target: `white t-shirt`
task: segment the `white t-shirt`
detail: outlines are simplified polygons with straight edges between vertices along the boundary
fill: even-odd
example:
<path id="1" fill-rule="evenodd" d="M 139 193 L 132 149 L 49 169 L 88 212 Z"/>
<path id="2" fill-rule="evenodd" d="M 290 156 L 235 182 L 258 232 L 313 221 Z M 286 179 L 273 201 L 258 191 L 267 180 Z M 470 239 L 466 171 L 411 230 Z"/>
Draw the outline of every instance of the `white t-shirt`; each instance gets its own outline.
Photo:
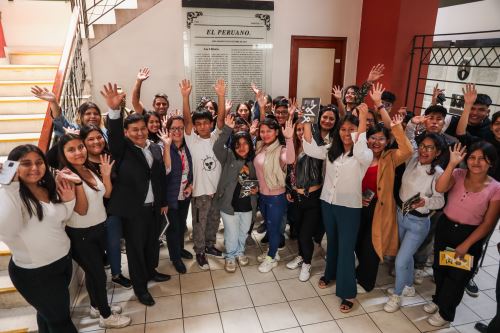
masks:
<path id="1" fill-rule="evenodd" d="M 204 195 L 211 195 L 216 192 L 221 172 L 221 166 L 216 157 L 213 150 L 213 146 L 220 134 L 220 130 L 216 129 L 212 132 L 210 138 L 204 139 L 195 133 L 193 128 L 191 135 L 185 134 L 186 144 L 191 154 L 193 167 L 193 197 L 196 197 Z"/>

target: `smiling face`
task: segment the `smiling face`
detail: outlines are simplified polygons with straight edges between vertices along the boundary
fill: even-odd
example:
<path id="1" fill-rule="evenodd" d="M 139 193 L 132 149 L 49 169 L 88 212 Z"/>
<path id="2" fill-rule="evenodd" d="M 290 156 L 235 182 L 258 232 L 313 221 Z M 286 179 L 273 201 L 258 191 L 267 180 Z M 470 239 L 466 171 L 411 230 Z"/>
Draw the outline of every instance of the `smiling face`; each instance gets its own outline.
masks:
<path id="1" fill-rule="evenodd" d="M 352 133 L 357 131 L 357 126 L 349 121 L 345 121 L 341 126 L 339 130 L 340 138 L 343 144 L 346 145 L 352 145 L 353 143 L 352 137 L 351 134 Z"/>
<path id="2" fill-rule="evenodd" d="M 81 120 L 82 125 L 94 125 L 98 127 L 100 127 L 101 120 L 101 116 L 97 109 L 93 108 L 88 108 L 83 114 Z"/>
<path id="3" fill-rule="evenodd" d="M 298 139 L 298 140 L 302 141 L 303 136 L 304 132 L 304 124 L 302 123 L 297 123 L 295 126 L 295 133 Z"/>
<path id="4" fill-rule="evenodd" d="M 144 121 L 140 120 L 133 123 L 128 124 L 128 127 L 124 129 L 125 136 L 131 140 L 133 144 L 134 144 L 140 147 L 145 147 L 147 138 L 148 138 L 148 130 Z"/>
<path id="5" fill-rule="evenodd" d="M 216 112 L 214 105 L 212 101 L 210 101 L 206 103 L 205 108 L 210 111 L 213 117 L 215 116 Z"/>
<path id="6" fill-rule="evenodd" d="M 486 175 L 491 165 L 487 158 L 484 154 L 482 150 L 478 149 L 477 149 L 470 154 L 467 159 L 467 167 L 470 173 L 475 174 L 481 174 Z"/>
<path id="7" fill-rule="evenodd" d="M 354 102 L 356 95 L 356 94 L 353 88 L 348 88 L 345 94 L 345 97 L 346 103 L 354 103 Z"/>
<path id="8" fill-rule="evenodd" d="M 490 127 L 493 134 L 497 141 L 500 141 L 500 117 L 499 117 L 493 122 L 492 123 Z"/>
<path id="9" fill-rule="evenodd" d="M 383 132 L 378 132 L 373 134 L 368 138 L 367 142 L 368 146 L 373 152 L 375 156 L 380 156 L 386 147 L 388 143 L 388 141 Z"/>
<path id="10" fill-rule="evenodd" d="M 20 158 L 19 161 L 18 176 L 21 181 L 26 184 L 37 184 L 42 178 L 45 174 L 47 168 L 41 156 L 35 152 L 29 152 Z"/>
<path id="11" fill-rule="evenodd" d="M 336 122 L 336 120 L 335 115 L 333 111 L 329 110 L 330 111 L 326 111 L 321 115 L 320 120 L 320 127 L 322 130 L 329 131 L 333 128 Z"/>
<path id="12" fill-rule="evenodd" d="M 442 130 L 444 125 L 444 118 L 442 114 L 440 113 L 430 113 L 425 121 L 425 127 L 427 132 L 431 133 L 435 133 L 439 134 Z"/>
<path id="13" fill-rule="evenodd" d="M 236 143 L 235 146 L 235 151 L 240 158 L 245 159 L 248 155 L 250 151 L 250 147 L 246 139 L 241 137 L 240 137 Z"/>
<path id="14" fill-rule="evenodd" d="M 259 134 L 262 141 L 267 145 L 272 144 L 277 138 L 279 133 L 277 129 L 272 129 L 267 126 L 268 125 L 262 124 L 259 129 Z"/>
<path id="15" fill-rule="evenodd" d="M 157 97 L 154 99 L 153 106 L 154 110 L 161 115 L 166 115 L 169 107 L 169 101 L 162 97 Z"/>
<path id="16" fill-rule="evenodd" d="M 288 108 L 285 106 L 280 106 L 276 108 L 275 109 L 274 113 L 276 117 L 276 119 L 280 125 L 281 126 L 285 126 L 285 124 L 288 119 L 289 114 L 288 113 Z"/>
<path id="17" fill-rule="evenodd" d="M 488 117 L 490 111 L 488 106 L 487 105 L 479 104 L 473 104 L 471 108 L 469 116 L 468 124 L 471 125 L 480 125 L 484 120 L 484 119 Z"/>
<path id="18" fill-rule="evenodd" d="M 172 121 L 172 123 L 169 132 L 172 138 L 173 143 L 178 145 L 182 144 L 184 135 L 184 123 L 181 119 L 176 119 Z"/>
<path id="19" fill-rule="evenodd" d="M 68 141 L 64 146 L 63 149 L 65 157 L 68 162 L 69 163 L 74 166 L 80 166 L 84 164 L 87 159 L 87 150 L 82 140 L 78 139 Z"/>
<path id="20" fill-rule="evenodd" d="M 430 138 L 426 138 L 419 144 L 418 148 L 419 156 L 419 162 L 423 165 L 431 164 L 433 160 L 437 158 L 440 154 L 440 152 L 437 148 L 434 141 Z"/>
<path id="21" fill-rule="evenodd" d="M 104 138 L 101 134 L 101 133 L 95 130 L 88 134 L 84 141 L 85 146 L 89 155 L 96 156 L 100 155 L 103 151 L 106 143 Z"/>
<path id="22" fill-rule="evenodd" d="M 155 115 L 151 115 L 148 120 L 147 124 L 147 128 L 150 133 L 157 133 L 159 130 L 161 125 L 160 124 L 160 119 Z"/>

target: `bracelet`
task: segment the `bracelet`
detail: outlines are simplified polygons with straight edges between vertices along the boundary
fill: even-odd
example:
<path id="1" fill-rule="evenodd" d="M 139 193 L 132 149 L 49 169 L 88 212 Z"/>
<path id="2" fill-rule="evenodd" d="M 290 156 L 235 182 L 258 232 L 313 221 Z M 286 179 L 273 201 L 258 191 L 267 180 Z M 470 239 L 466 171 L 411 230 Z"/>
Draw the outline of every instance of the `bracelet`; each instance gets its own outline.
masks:
<path id="1" fill-rule="evenodd" d="M 381 110 L 381 109 L 385 108 L 384 104 L 381 105 L 377 107 L 377 111 Z"/>
<path id="2" fill-rule="evenodd" d="M 73 185 L 77 186 L 81 186 L 83 183 L 83 181 L 78 182 L 80 183 L 76 183 Z"/>

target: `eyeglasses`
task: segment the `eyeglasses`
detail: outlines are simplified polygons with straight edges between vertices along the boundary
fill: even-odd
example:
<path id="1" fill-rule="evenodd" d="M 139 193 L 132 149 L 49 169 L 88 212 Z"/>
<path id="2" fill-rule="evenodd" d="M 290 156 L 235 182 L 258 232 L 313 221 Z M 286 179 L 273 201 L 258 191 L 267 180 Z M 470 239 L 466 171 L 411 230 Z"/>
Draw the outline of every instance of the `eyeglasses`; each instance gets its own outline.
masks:
<path id="1" fill-rule="evenodd" d="M 288 111 L 275 111 L 276 116 L 277 115 L 282 115 L 280 116 L 287 115 L 288 115 Z"/>
<path id="2" fill-rule="evenodd" d="M 184 127 L 171 127 L 170 130 L 172 132 L 182 132 L 184 131 Z"/>
<path id="3" fill-rule="evenodd" d="M 418 147 L 419 149 L 427 152 L 431 152 L 436 150 L 436 147 L 432 145 L 428 145 L 420 144 Z"/>
<path id="4" fill-rule="evenodd" d="M 369 139 L 375 141 L 379 142 L 383 142 L 387 140 L 385 136 L 378 137 L 374 136 L 370 136 Z"/>
<path id="5" fill-rule="evenodd" d="M 34 162 L 30 160 L 22 160 L 24 161 L 20 161 L 20 166 L 26 168 L 30 168 L 34 165 L 38 168 L 45 164 L 43 160 L 38 160 Z"/>

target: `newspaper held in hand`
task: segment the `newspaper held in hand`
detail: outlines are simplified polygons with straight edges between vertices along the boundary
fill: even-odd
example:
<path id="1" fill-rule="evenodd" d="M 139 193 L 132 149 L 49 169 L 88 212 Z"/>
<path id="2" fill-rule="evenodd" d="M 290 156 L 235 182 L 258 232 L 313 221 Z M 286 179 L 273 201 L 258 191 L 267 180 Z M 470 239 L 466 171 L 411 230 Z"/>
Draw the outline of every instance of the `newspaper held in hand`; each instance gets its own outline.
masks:
<path id="1" fill-rule="evenodd" d="M 413 196 L 409 199 L 405 201 L 402 205 L 402 214 L 406 216 L 409 212 L 413 210 L 412 205 L 420 201 L 420 193 L 417 193 L 417 194 Z"/>
<path id="2" fill-rule="evenodd" d="M 303 112 L 301 123 L 315 123 L 318 116 L 319 111 L 320 107 L 320 98 L 318 97 L 316 98 L 303 98 L 301 107 Z"/>
<path id="3" fill-rule="evenodd" d="M 252 194 L 251 191 L 252 189 L 258 187 L 258 180 L 243 180 L 241 184 L 241 188 L 239 196 L 241 198 L 247 197 L 251 195 Z"/>

